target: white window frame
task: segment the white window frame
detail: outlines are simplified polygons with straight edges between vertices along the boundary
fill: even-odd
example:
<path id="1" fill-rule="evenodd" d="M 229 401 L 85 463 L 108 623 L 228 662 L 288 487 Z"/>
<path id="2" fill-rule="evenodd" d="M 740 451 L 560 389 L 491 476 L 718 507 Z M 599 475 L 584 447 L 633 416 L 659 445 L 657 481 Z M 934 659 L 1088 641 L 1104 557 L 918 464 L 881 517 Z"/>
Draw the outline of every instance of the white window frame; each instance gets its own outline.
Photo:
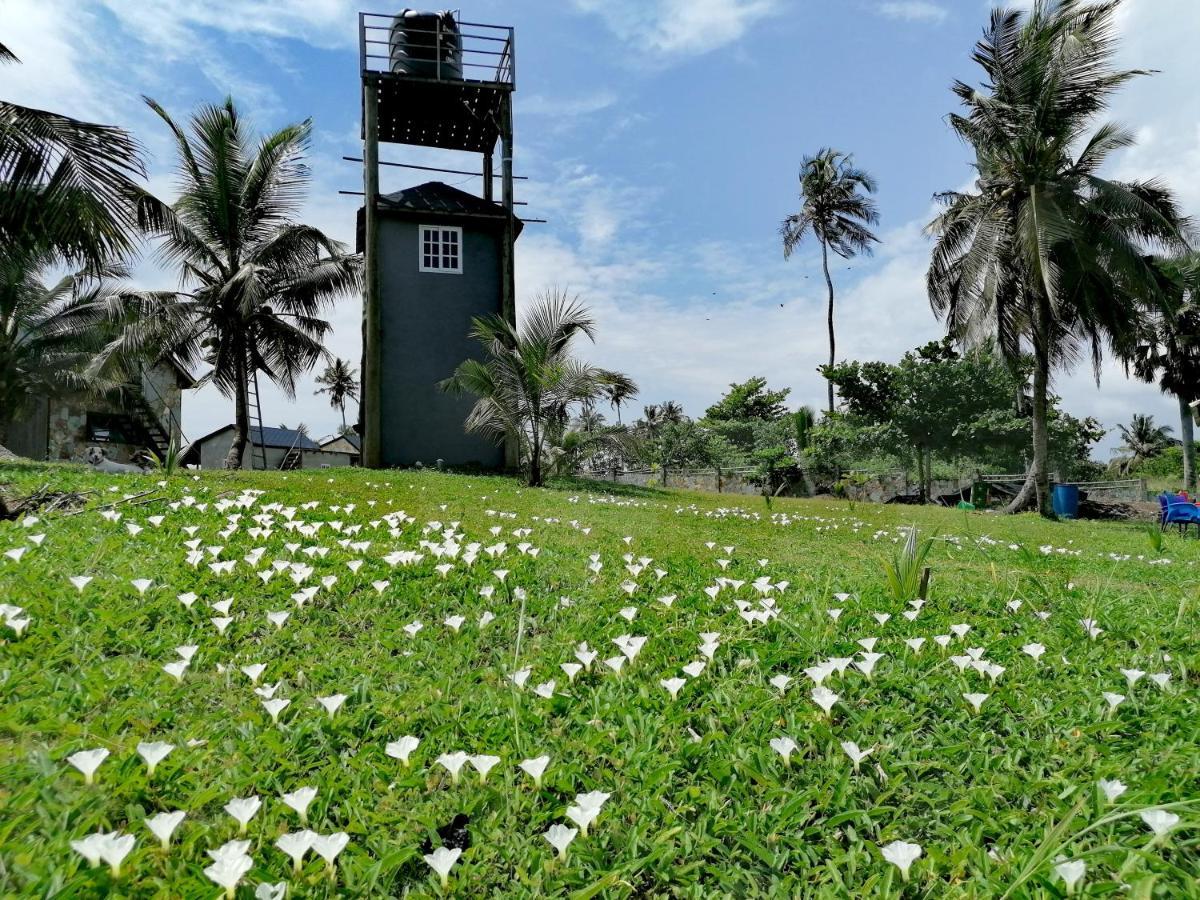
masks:
<path id="1" fill-rule="evenodd" d="M 457 226 L 431 225 L 418 225 L 418 260 L 419 272 L 424 273 L 451 275 L 463 275 L 463 233 L 462 228 Z M 446 254 L 443 248 L 442 239 L 445 232 L 454 233 L 457 250 L 457 268 L 445 268 L 440 264 L 446 261 Z M 431 232 L 437 232 L 438 256 L 439 266 L 426 266 L 426 235 Z"/>

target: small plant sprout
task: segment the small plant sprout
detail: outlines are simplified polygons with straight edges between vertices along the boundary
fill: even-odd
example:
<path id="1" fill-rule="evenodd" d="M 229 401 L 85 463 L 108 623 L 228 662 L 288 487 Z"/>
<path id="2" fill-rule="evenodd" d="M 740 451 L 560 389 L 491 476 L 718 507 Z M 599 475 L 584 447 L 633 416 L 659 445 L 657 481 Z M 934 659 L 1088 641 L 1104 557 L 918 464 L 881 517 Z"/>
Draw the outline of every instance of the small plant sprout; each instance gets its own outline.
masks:
<path id="1" fill-rule="evenodd" d="M 291 700 L 280 698 L 273 698 L 262 701 L 263 706 L 271 717 L 273 723 L 278 724 L 280 715 L 290 704 Z"/>
<path id="2" fill-rule="evenodd" d="M 419 746 L 420 741 L 417 737 L 410 735 L 402 737 L 396 741 L 388 743 L 385 748 L 385 751 L 388 756 L 400 760 L 404 766 L 408 766 L 411 753 Z"/>
<path id="3" fill-rule="evenodd" d="M 499 756 L 483 754 L 485 755 L 473 755 L 469 757 L 469 761 L 472 766 L 480 774 L 480 784 L 485 783 L 488 773 L 502 760 Z"/>
<path id="4" fill-rule="evenodd" d="M 453 866 L 461 856 L 462 850 L 458 848 L 449 849 L 445 847 L 439 847 L 430 854 L 427 854 L 423 857 L 427 865 L 438 875 L 442 889 L 448 888 L 448 877 Z"/>
<path id="5" fill-rule="evenodd" d="M 677 698 L 680 691 L 686 684 L 686 679 L 675 677 L 676 678 L 660 679 L 661 686 L 667 690 L 673 700 Z"/>
<path id="6" fill-rule="evenodd" d="M 250 820 L 254 817 L 261 807 L 261 799 L 255 795 L 247 798 L 236 798 L 229 801 L 224 808 L 227 813 L 239 823 L 239 836 L 245 835 Z"/>
<path id="7" fill-rule="evenodd" d="M 337 856 L 345 849 L 349 841 L 349 835 L 344 832 L 337 832 L 327 835 L 314 835 L 312 839 L 312 850 L 325 860 L 330 877 L 334 876 Z"/>
<path id="8" fill-rule="evenodd" d="M 307 811 L 317 794 L 317 789 L 313 787 L 302 787 L 292 792 L 280 795 L 282 802 L 297 813 L 302 824 L 307 824 Z"/>
<path id="9" fill-rule="evenodd" d="M 450 773 L 452 784 L 458 784 L 461 769 L 467 762 L 469 758 L 468 754 L 462 751 L 457 751 L 450 753 L 443 753 L 437 758 L 436 762 L 442 766 Z"/>
<path id="10" fill-rule="evenodd" d="M 145 823 L 148 829 L 159 839 L 161 847 L 164 851 L 168 850 L 172 835 L 186 815 L 185 811 L 168 812 L 160 813 L 145 819 Z"/>
<path id="11" fill-rule="evenodd" d="M 922 854 L 922 849 L 919 844 L 896 840 L 880 848 L 881 854 L 884 860 L 896 866 L 900 871 L 903 882 L 907 882 L 909 878 L 909 871 L 912 865 Z"/>
<path id="12" fill-rule="evenodd" d="M 812 690 L 811 695 L 812 700 L 821 708 L 827 717 L 831 715 L 832 707 L 837 703 L 840 698 L 836 693 L 829 689 L 822 686 L 817 686 Z"/>
<path id="13" fill-rule="evenodd" d="M 1180 818 L 1177 814 L 1156 808 L 1141 811 L 1139 815 L 1148 828 L 1154 833 L 1155 843 L 1162 842 L 1170 832 L 1179 822 Z"/>
<path id="14" fill-rule="evenodd" d="M 317 836 L 314 832 L 305 829 L 300 831 L 282 834 L 275 842 L 275 846 L 293 860 L 293 873 L 299 873 L 302 867 L 304 857 L 312 847 L 313 841 Z"/>
<path id="15" fill-rule="evenodd" d="M 963 696 L 971 706 L 976 713 L 980 713 L 983 702 L 987 700 L 990 695 L 981 693 L 964 693 Z"/>
<path id="16" fill-rule="evenodd" d="M 856 742 L 850 741 L 841 742 L 842 749 L 852 762 L 855 773 L 859 771 L 861 762 L 873 752 L 875 748 L 869 748 L 865 750 L 860 749 Z"/>
<path id="17" fill-rule="evenodd" d="M 142 742 L 137 745 L 137 751 L 147 765 L 147 777 L 153 777 L 157 765 L 175 748 L 173 744 L 162 742 Z"/>
<path id="18" fill-rule="evenodd" d="M 86 785 L 90 785 L 94 783 L 96 771 L 109 755 L 109 750 L 102 748 L 98 748 L 93 750 L 79 751 L 67 757 L 67 761 L 84 775 Z"/>
<path id="19" fill-rule="evenodd" d="M 794 740 L 788 736 L 781 736 L 781 737 L 770 739 L 769 744 L 772 749 L 781 756 L 785 765 L 790 767 L 790 761 L 792 754 L 799 748 Z"/>
<path id="20" fill-rule="evenodd" d="M 519 765 L 520 768 L 533 778 L 535 787 L 540 788 L 542 785 L 542 778 L 545 771 L 549 764 L 551 759 L 549 755 L 544 755 L 536 758 L 523 760 Z"/>
<path id="21" fill-rule="evenodd" d="M 1087 866 L 1085 860 L 1061 860 L 1054 865 L 1053 871 L 1064 883 L 1068 897 L 1073 895 L 1076 887 L 1086 874 Z"/>
<path id="22" fill-rule="evenodd" d="M 565 859 L 568 847 L 578 834 L 577 830 L 556 822 L 544 834 L 545 839 L 550 843 L 557 853 L 558 859 Z"/>
<path id="23" fill-rule="evenodd" d="M 1120 796 L 1126 792 L 1127 786 L 1119 780 L 1112 780 L 1100 779 L 1097 784 L 1108 803 L 1114 803 Z"/>
<path id="24" fill-rule="evenodd" d="M 316 698 L 317 702 L 325 709 L 329 718 L 333 719 L 349 695 L 341 694 L 335 694 Z"/>

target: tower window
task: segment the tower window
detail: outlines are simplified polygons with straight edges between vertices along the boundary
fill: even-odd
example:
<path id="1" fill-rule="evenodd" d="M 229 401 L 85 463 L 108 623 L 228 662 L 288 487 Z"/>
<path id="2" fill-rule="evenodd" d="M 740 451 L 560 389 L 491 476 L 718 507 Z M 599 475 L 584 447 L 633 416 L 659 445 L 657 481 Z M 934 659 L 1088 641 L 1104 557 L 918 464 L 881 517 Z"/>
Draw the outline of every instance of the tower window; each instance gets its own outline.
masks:
<path id="1" fill-rule="evenodd" d="M 462 229 L 458 227 L 440 226 L 424 226 L 420 227 L 420 262 L 419 271 L 446 274 L 462 274 Z"/>

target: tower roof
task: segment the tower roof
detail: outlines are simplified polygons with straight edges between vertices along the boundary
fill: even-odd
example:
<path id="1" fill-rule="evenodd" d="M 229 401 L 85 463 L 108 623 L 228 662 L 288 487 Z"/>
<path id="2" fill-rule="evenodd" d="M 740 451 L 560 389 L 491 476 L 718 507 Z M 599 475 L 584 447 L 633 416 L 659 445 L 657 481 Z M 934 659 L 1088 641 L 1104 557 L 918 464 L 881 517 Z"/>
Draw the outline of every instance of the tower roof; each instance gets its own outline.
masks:
<path id="1" fill-rule="evenodd" d="M 380 197 L 380 209 L 385 210 L 401 210 L 415 212 L 455 215 L 487 216 L 503 219 L 505 215 L 504 209 L 500 204 L 484 199 L 441 182 L 433 181 Z"/>

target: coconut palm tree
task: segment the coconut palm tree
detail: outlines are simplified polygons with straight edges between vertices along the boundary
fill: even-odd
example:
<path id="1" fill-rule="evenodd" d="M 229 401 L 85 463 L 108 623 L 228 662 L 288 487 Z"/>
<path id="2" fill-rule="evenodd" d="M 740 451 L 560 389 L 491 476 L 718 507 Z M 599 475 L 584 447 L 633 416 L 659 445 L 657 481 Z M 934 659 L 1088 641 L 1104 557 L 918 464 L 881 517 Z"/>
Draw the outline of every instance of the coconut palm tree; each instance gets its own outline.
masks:
<path id="1" fill-rule="evenodd" d="M 309 175 L 303 160 L 311 132 L 311 121 L 289 125 L 255 142 L 230 98 L 221 105 L 204 105 L 193 115 L 188 131 L 176 123 L 160 105 L 147 98 L 148 105 L 162 118 L 174 136 L 179 159 L 180 196 L 156 233 L 161 257 L 178 268 L 185 285 L 184 292 L 143 294 L 122 311 L 122 338 L 109 345 L 108 352 L 135 352 L 149 345 L 164 347 L 185 364 L 207 363 L 212 369 L 207 378 L 235 402 L 235 437 L 224 465 L 239 469 L 249 436 L 249 379 L 260 371 L 292 398 L 297 380 L 326 355 L 322 342 L 331 326 L 319 315 L 339 296 L 359 288 L 362 261 L 316 228 L 295 221 Z"/>
<path id="2" fill-rule="evenodd" d="M 827 148 L 803 159 L 799 170 L 801 211 L 786 218 L 780 228 L 786 260 L 811 233 L 821 245 L 823 270 L 828 291 L 827 322 L 829 342 L 829 367 L 836 363 L 836 345 L 834 311 L 834 286 L 829 267 L 829 250 L 844 259 L 872 253 L 872 245 L 879 240 L 868 228 L 880 221 L 875 201 L 866 195 L 876 193 L 877 185 L 872 176 L 855 166 L 852 155 Z M 829 412 L 834 412 L 835 399 L 833 382 L 827 379 Z"/>
<path id="3" fill-rule="evenodd" d="M 1092 130 L 1094 120 L 1121 86 L 1142 73 L 1114 68 L 1116 37 L 1113 17 L 1120 0 L 1086 4 L 1078 0 L 1037 0 L 1030 11 L 996 10 L 974 56 L 986 74 L 982 87 L 959 82 L 953 87 L 966 112 L 950 116 L 951 126 L 975 152 L 976 180 L 972 190 L 939 195 L 945 209 L 927 228 L 937 240 L 927 278 L 932 307 L 956 338 L 968 344 L 992 338 L 1011 362 L 1028 346 L 1033 356 L 1032 412 L 1033 456 L 1025 486 L 1009 509 L 1016 512 L 1035 499 L 1044 515 L 1051 515 L 1048 472 L 1049 387 L 1052 370 L 1087 351 L 1098 373 L 1104 343 L 1123 341 L 1138 320 L 1138 298 L 1153 297 L 1159 290 L 1147 252 L 1156 248 L 1172 252 L 1183 250 L 1185 221 L 1170 193 L 1157 182 L 1118 182 L 1098 174 L 1110 152 L 1133 144 L 1133 135 L 1111 123 Z"/>
<path id="4" fill-rule="evenodd" d="M 345 360 L 336 357 L 316 379 L 316 383 L 322 386 L 314 393 L 329 395 L 331 405 L 341 412 L 342 427 L 346 428 L 345 404 L 347 400 L 358 401 L 358 383 L 357 371 Z"/>
<path id="5" fill-rule="evenodd" d="M 1144 462 L 1158 455 L 1164 450 L 1178 443 L 1171 437 L 1171 426 L 1157 426 L 1152 415 L 1138 413 L 1133 415 L 1129 425 L 1118 425 L 1117 429 L 1123 440 L 1122 446 L 1118 448 L 1120 467 L 1123 474 L 1128 474 Z"/>
<path id="6" fill-rule="evenodd" d="M 618 372 L 609 373 L 609 377 L 602 383 L 601 392 L 616 412 L 618 425 L 622 424 L 621 413 L 621 408 L 623 404 L 635 398 L 639 390 L 637 384 L 628 376 Z"/>
<path id="7" fill-rule="evenodd" d="M 595 322 L 580 301 L 556 289 L 537 296 L 517 327 L 498 314 L 474 319 L 471 334 L 484 348 L 485 360 L 469 359 L 460 364 L 452 376 L 439 384 L 442 389 L 454 395 L 473 394 L 478 398 L 465 423 L 466 430 L 500 443 L 508 441 L 517 446 L 531 487 L 542 485 L 544 455 L 548 444 L 547 435 L 564 431 L 570 406 L 596 397 L 613 374 L 583 362 L 572 356 L 572 344 L 579 335 L 594 340 Z"/>
<path id="8" fill-rule="evenodd" d="M 139 185 L 145 174 L 140 146 L 128 133 L 116 127 L 90 123 L 0 100 L 0 258 L 31 271 L 39 267 L 48 252 L 71 264 L 102 269 L 112 258 L 125 257 L 137 246 L 142 227 L 160 222 L 161 206 Z M 15 54 L 0 44 L 0 63 L 19 63 Z"/>

